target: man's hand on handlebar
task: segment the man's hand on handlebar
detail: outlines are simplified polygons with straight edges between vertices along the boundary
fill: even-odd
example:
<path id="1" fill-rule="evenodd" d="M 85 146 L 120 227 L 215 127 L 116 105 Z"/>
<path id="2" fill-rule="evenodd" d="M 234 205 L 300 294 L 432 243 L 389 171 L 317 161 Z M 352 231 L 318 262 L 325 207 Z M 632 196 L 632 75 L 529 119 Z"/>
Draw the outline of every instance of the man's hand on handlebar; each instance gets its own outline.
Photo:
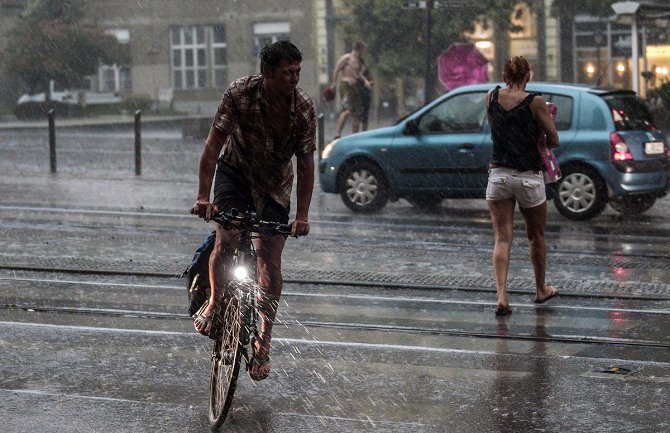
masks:
<path id="1" fill-rule="evenodd" d="M 304 236 L 308 234 L 310 230 L 310 226 L 309 222 L 301 219 L 297 219 L 291 223 L 291 236 L 294 237 Z"/>
<path id="2" fill-rule="evenodd" d="M 198 216 L 208 222 L 210 221 L 211 217 L 216 215 L 220 212 L 218 208 L 215 204 L 210 203 L 208 199 L 200 199 L 199 197 L 196 201 L 192 209 L 192 213 Z"/>

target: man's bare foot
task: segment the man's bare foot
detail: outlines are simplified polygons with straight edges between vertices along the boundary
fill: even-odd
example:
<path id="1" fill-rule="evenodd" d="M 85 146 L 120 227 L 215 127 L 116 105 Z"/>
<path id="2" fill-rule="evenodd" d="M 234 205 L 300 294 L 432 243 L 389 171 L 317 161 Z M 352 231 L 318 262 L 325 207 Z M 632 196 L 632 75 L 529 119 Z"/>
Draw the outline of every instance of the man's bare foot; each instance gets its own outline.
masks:
<path id="1" fill-rule="evenodd" d="M 212 317 L 213 319 L 214 306 L 210 305 L 209 301 L 205 301 L 205 302 L 198 311 L 192 316 L 193 320 L 194 327 L 201 335 L 209 336 L 211 329 Z"/>
<path id="2" fill-rule="evenodd" d="M 254 341 L 252 358 L 247 368 L 248 368 L 249 376 L 256 381 L 264 380 L 270 374 L 271 368 L 269 353 L 270 348 L 269 343 L 269 339 L 264 339 L 262 337 Z"/>
<path id="3" fill-rule="evenodd" d="M 545 285 L 543 290 L 537 292 L 533 303 L 540 304 L 544 303 L 558 295 L 558 290 L 553 287 L 549 285 Z"/>

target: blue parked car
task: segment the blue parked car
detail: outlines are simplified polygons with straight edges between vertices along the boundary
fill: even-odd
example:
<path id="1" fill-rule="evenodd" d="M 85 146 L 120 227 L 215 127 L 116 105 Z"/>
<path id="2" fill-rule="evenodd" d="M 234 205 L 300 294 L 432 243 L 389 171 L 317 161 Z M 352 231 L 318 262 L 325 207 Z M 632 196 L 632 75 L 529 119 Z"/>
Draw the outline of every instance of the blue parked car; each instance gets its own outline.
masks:
<path id="1" fill-rule="evenodd" d="M 492 145 L 485 107 L 486 94 L 494 85 L 489 83 L 465 86 L 453 90 L 399 121 L 397 125 L 350 135 L 333 141 L 324 148 L 319 164 L 320 182 L 323 192 L 340 194 L 343 201 L 354 212 L 375 212 L 384 207 L 388 201 L 404 198 L 414 205 L 424 208 L 436 207 L 445 198 L 484 198 Z M 665 196 L 670 188 L 670 144 L 665 134 L 655 126 L 652 115 L 644 103 L 632 91 L 595 88 L 581 85 L 531 82 L 527 86 L 527 92 L 540 92 L 545 99 L 559 107 L 556 122 L 560 140 L 560 146 L 554 150 L 563 175 L 557 183 L 549 185 L 556 208 L 570 220 L 587 220 L 599 215 L 609 202 L 611 207 L 624 214 L 639 214 L 651 208 L 657 198 Z"/>

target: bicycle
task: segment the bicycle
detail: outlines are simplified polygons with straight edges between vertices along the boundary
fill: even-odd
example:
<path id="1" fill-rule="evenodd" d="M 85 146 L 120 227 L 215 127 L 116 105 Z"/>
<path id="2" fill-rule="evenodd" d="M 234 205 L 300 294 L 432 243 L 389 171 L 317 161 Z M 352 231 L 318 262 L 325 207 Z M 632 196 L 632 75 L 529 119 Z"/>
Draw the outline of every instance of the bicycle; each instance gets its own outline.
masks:
<path id="1" fill-rule="evenodd" d="M 291 235 L 291 225 L 261 220 L 256 212 L 240 212 L 235 209 L 220 213 L 210 219 L 220 224 L 227 230 L 239 230 L 239 242 L 233 254 L 233 277 L 228 283 L 220 311 L 213 316 L 210 337 L 215 341 L 211 356 L 209 418 L 212 430 L 216 430 L 222 425 L 230 410 L 237 383 L 240 366 L 243 359 L 247 370 L 253 353 L 254 340 L 259 337 L 258 288 L 257 258 L 253 240 L 264 235 Z"/>

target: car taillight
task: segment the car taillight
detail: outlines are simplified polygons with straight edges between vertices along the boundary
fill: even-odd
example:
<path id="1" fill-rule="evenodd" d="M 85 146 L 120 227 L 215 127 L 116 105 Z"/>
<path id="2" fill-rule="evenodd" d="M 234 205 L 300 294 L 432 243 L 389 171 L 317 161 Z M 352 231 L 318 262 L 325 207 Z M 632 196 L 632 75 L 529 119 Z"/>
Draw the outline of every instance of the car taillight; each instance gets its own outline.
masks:
<path id="1" fill-rule="evenodd" d="M 616 161 L 633 160 L 633 157 L 624 139 L 616 132 L 612 132 L 610 135 L 611 146 L 612 152 L 612 159 Z"/>

